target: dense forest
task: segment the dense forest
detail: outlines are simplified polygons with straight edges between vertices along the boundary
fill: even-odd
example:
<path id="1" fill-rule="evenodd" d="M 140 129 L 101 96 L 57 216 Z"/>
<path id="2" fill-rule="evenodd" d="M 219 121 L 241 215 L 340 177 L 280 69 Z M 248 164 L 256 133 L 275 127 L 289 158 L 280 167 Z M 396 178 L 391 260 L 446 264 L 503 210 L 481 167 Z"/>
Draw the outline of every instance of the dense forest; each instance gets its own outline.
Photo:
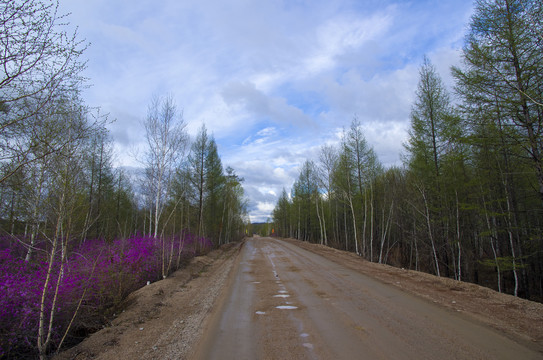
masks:
<path id="1" fill-rule="evenodd" d="M 159 96 L 150 100 L 147 113 L 141 114 L 147 149 L 139 159 L 142 168 L 132 171 L 114 166 L 113 142 L 107 127 L 110 120 L 97 109 L 86 104 L 81 95 L 88 83 L 83 74 L 85 63 L 82 59 L 88 44 L 78 38 L 77 32 L 70 32 L 66 17 L 58 13 L 59 3 L 42 0 L 1 0 L 0 5 L 0 308 L 0 358 L 46 357 L 50 352 L 101 327 L 107 317 L 129 292 L 168 275 L 183 265 L 188 258 L 229 242 L 241 239 L 245 232 L 246 206 L 241 178 L 229 167 L 224 168 L 213 137 L 203 125 L 193 140 L 188 135 L 182 113 L 176 106 L 172 96 Z"/>
<path id="2" fill-rule="evenodd" d="M 477 0 L 462 52 L 462 65 L 451 70 L 455 80 L 454 89 L 447 89 L 433 64 L 425 57 L 419 71 L 419 81 L 411 111 L 411 125 L 405 148 L 404 167 L 384 168 L 364 136 L 360 122 L 355 117 L 349 129 L 344 130 L 340 146 L 322 146 L 318 159 L 306 160 L 290 193 L 283 191 L 273 213 L 273 231 L 279 236 L 295 238 L 353 251 L 368 260 L 484 285 L 500 291 L 539 301 L 543 300 L 543 9 L 541 1 L 513 0 Z"/>

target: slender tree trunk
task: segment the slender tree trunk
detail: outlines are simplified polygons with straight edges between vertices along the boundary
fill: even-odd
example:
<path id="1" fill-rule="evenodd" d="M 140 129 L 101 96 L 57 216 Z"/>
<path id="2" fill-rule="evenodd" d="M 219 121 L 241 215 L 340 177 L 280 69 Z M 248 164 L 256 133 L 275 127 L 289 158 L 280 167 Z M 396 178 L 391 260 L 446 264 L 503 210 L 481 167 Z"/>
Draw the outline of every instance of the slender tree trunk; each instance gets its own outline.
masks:
<path id="1" fill-rule="evenodd" d="M 388 217 L 385 224 L 384 217 L 384 208 L 383 211 L 383 221 L 384 229 L 382 233 L 380 251 L 379 258 L 379 262 L 381 265 L 382 261 L 382 257 L 384 244 L 389 230 L 391 221 L 394 204 L 394 200 L 392 200 L 389 211 Z M 388 251 L 387 249 L 387 253 L 388 255 Z"/>
<path id="2" fill-rule="evenodd" d="M 319 210 L 318 202 L 319 200 L 317 195 L 315 203 L 316 205 L 316 210 L 319 223 L 320 237 L 320 242 L 321 246 L 324 242 L 323 227 L 323 226 Z"/>
<path id="3" fill-rule="evenodd" d="M 358 255 L 360 255 L 358 247 L 357 234 L 357 230 L 355 213 L 352 199 L 353 198 L 349 197 L 349 203 L 351 211 L 352 216 L 353 228 L 353 232 L 355 247 L 355 253 Z"/>
<path id="4" fill-rule="evenodd" d="M 152 222 L 153 218 L 152 213 L 153 213 L 153 209 L 152 204 L 149 208 L 149 221 L 148 236 L 151 237 L 152 235 Z"/>
<path id="5" fill-rule="evenodd" d="M 324 205 L 321 206 L 322 220 L 323 227 L 324 241 L 324 245 L 327 246 L 328 246 L 327 232 L 326 227 L 326 218 L 324 210 Z"/>
<path id="6" fill-rule="evenodd" d="M 39 206 L 41 199 L 43 186 L 44 170 L 42 169 L 38 183 L 39 183 L 37 191 L 36 196 L 32 205 L 32 222 L 30 240 L 30 245 L 27 251 L 25 258 L 25 262 L 30 261 L 34 248 L 37 235 L 39 231 L 40 223 L 38 218 Z"/>
<path id="7" fill-rule="evenodd" d="M 119 229 L 120 231 L 120 209 L 121 187 L 122 175 L 122 171 L 119 171 L 119 178 L 117 190 L 116 209 L 115 222 Z M 121 237 L 126 237 L 126 234 L 123 234 L 123 232 L 121 232 Z"/>
<path id="8" fill-rule="evenodd" d="M 425 206 L 425 216 L 427 224 L 428 235 L 431 243 L 434 262 L 437 276 L 440 277 L 440 272 L 439 265 L 435 243 L 432 230 L 431 221 L 428 204 L 425 192 L 421 189 L 419 189 L 423 197 L 424 202 Z"/>
<path id="9" fill-rule="evenodd" d="M 415 250 L 415 270 L 417 271 L 421 270 L 419 268 L 419 256 L 417 239 L 416 228 L 416 217 L 414 213 L 413 218 L 413 238 Z"/>
<path id="10" fill-rule="evenodd" d="M 458 266 L 457 275 L 457 280 L 462 281 L 462 277 L 461 256 L 462 254 L 461 249 L 461 239 L 460 220 L 459 203 L 458 194 L 457 190 L 455 190 L 456 200 L 456 229 L 458 253 L 458 263 L 457 268 Z"/>
<path id="11" fill-rule="evenodd" d="M 506 191 L 506 200 L 508 216 L 507 215 L 508 221 L 508 229 L 507 229 L 512 258 L 512 262 L 513 272 L 515 282 L 514 289 L 514 296 L 518 296 L 518 292 L 519 282 L 516 263 L 516 258 L 514 242 L 514 236 L 511 227 L 512 223 L 511 218 L 511 208 L 509 195 Z"/>
<path id="12" fill-rule="evenodd" d="M 82 243 L 87 239 L 87 234 L 90 228 L 93 210 L 94 183 L 95 163 L 95 156 L 94 152 L 92 156 L 91 167 L 91 179 L 89 191 L 88 203 L 88 207 L 84 224 L 81 240 Z"/>
<path id="13" fill-rule="evenodd" d="M 219 236 L 219 245 L 221 245 L 221 239 L 223 230 L 224 218 L 226 212 L 227 206 L 227 197 L 225 197 L 223 208 L 223 212 L 222 212 L 220 225 Z"/>
<path id="14" fill-rule="evenodd" d="M 344 225 L 345 243 L 345 250 L 348 250 L 348 244 L 347 227 L 347 214 L 345 202 L 343 207 L 344 217 Z"/>
<path id="15" fill-rule="evenodd" d="M 373 190 L 373 184 L 374 183 L 370 182 L 370 261 L 373 262 L 373 250 L 374 230 L 374 217 Z"/>
<path id="16" fill-rule="evenodd" d="M 98 213 L 96 217 L 96 238 L 101 238 L 99 237 L 103 235 L 102 232 L 102 225 L 100 219 L 101 215 L 101 209 L 102 187 L 103 183 L 102 185 L 103 159 L 103 155 L 104 145 L 102 142 L 100 150 L 100 159 L 98 171 L 98 184 L 97 205 L 97 209 Z"/>
<path id="17" fill-rule="evenodd" d="M 364 195 L 364 213 L 363 228 L 362 232 L 363 250 L 364 257 L 367 258 L 367 241 L 366 237 L 367 227 L 367 207 L 368 209 L 367 203 L 368 201 L 367 190 L 365 190 Z M 371 257 L 370 260 L 371 262 Z"/>

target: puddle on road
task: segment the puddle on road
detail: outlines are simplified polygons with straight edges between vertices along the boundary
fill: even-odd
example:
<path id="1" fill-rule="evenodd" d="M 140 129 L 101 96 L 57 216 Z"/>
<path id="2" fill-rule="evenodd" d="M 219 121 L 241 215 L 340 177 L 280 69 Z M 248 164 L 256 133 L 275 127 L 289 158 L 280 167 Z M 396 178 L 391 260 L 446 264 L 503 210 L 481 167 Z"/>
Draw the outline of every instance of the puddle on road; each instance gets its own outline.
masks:
<path id="1" fill-rule="evenodd" d="M 290 295 L 284 294 L 277 294 L 279 295 L 275 295 L 272 297 L 282 298 L 286 298 L 290 297 Z"/>
<path id="2" fill-rule="evenodd" d="M 259 315 L 265 315 L 266 313 L 262 311 L 256 311 L 256 314 Z"/>
<path id="3" fill-rule="evenodd" d="M 280 306 L 276 306 L 277 309 L 288 310 L 298 309 L 298 307 L 297 306 L 287 305 L 282 305 Z"/>
<path id="4" fill-rule="evenodd" d="M 278 292 L 282 294 L 285 294 L 289 292 L 285 290 L 284 290 L 279 290 Z"/>
<path id="5" fill-rule="evenodd" d="M 300 334 L 300 337 L 304 338 L 309 337 L 309 334 L 305 333 L 301 333 L 303 334 Z"/>

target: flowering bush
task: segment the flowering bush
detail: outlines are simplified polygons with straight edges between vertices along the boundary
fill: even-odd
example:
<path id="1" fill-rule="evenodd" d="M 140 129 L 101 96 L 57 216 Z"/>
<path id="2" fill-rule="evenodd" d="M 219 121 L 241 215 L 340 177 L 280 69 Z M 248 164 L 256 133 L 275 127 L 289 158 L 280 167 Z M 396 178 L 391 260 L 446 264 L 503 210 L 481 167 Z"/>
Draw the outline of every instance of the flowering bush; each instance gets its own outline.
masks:
<path id="1" fill-rule="evenodd" d="M 211 247 L 209 240 L 196 237 L 189 233 L 184 233 L 180 236 L 167 239 L 139 236 L 107 242 L 101 239 L 89 240 L 77 245 L 67 243 L 69 252 L 62 267 L 60 250 L 54 254 L 49 282 L 45 293 L 44 310 L 47 331 L 51 314 L 53 315 L 52 328 L 52 347 L 57 347 L 69 326 L 73 316 L 77 313 L 76 319 L 69 330 L 85 328 L 86 332 L 95 329 L 103 323 L 102 313 L 118 304 L 131 292 L 151 281 L 155 281 L 176 270 L 182 260 L 195 255 L 197 250 L 205 250 Z M 29 263 L 25 261 L 26 250 L 22 242 L 3 237 L 0 241 L 0 358 L 22 358 L 35 357 L 37 353 L 37 340 L 42 296 L 50 262 L 51 250 L 44 241 Z M 84 318 L 85 325 L 77 321 Z M 58 297 L 54 303 L 55 291 Z"/>

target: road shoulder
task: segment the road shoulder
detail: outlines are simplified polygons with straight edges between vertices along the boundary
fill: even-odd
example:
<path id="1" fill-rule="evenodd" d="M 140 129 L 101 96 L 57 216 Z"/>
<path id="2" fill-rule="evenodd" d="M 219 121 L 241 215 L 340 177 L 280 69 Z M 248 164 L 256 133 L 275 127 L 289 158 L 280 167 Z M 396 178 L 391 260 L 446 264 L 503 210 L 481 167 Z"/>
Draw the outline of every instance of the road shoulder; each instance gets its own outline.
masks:
<path id="1" fill-rule="evenodd" d="M 185 359 L 190 357 L 205 328 L 213 308 L 220 300 L 220 296 L 232 268 L 236 262 L 242 243 L 231 243 L 204 256 L 194 258 L 187 267 L 176 272 L 167 279 L 150 284 L 131 294 L 126 301 L 126 308 L 105 328 L 93 334 L 76 346 L 61 353 L 53 358 L 56 360 L 78 359 L 102 359 L 107 360 L 130 359 Z"/>

